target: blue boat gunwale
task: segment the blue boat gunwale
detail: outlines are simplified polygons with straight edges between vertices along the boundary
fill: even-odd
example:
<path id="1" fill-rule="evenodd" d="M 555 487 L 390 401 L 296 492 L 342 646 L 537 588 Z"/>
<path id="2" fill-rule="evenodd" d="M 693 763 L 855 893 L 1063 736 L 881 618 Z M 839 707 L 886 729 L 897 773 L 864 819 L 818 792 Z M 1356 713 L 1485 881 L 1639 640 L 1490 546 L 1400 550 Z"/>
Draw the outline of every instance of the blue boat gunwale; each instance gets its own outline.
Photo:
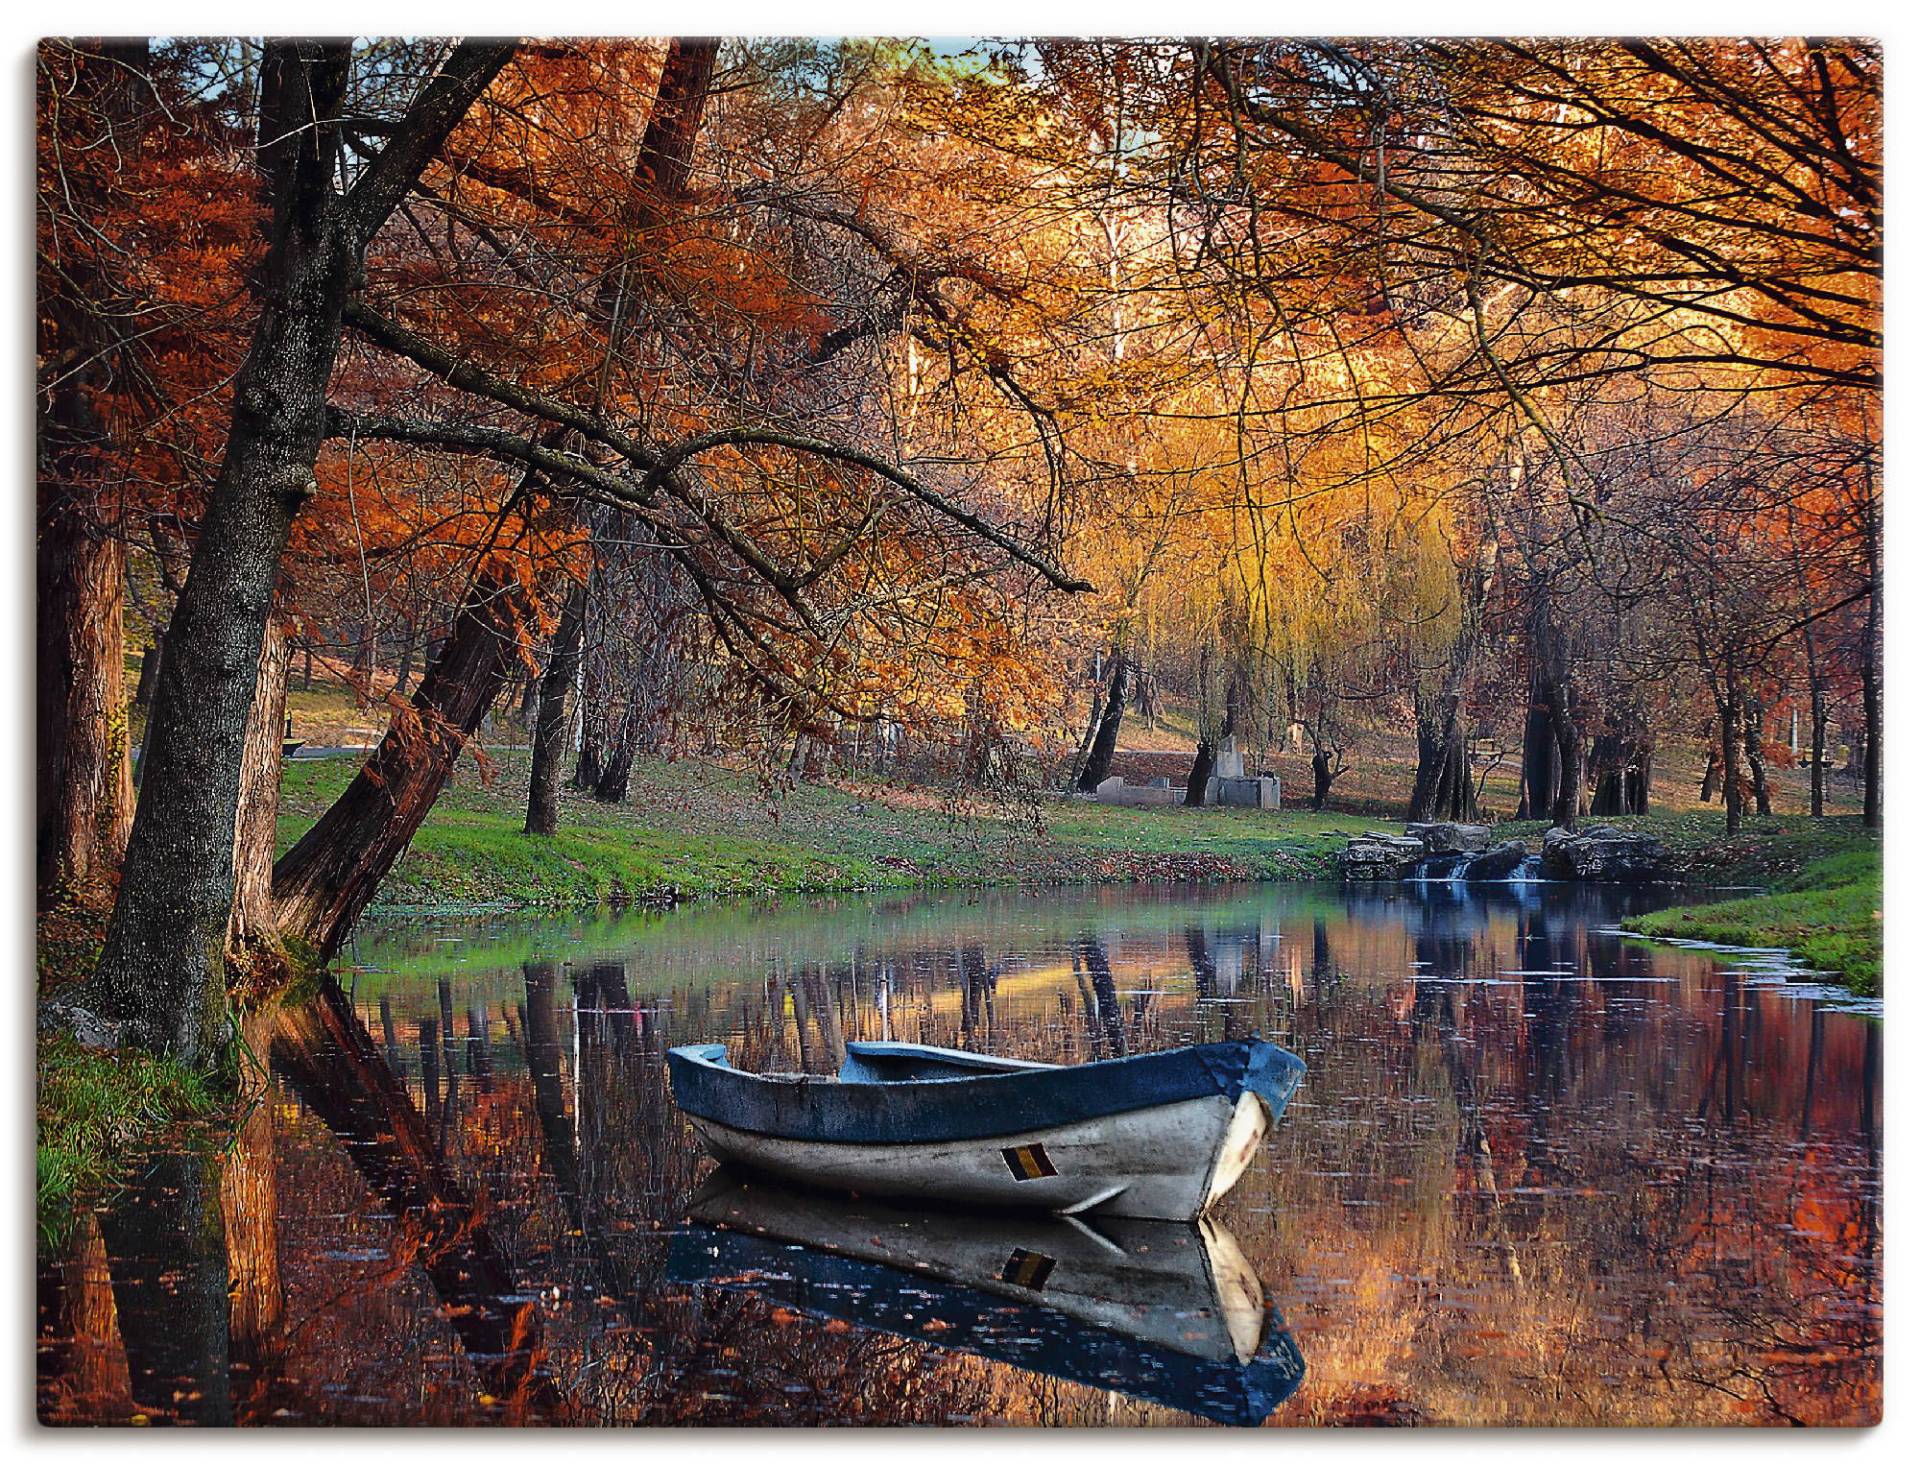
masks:
<path id="1" fill-rule="evenodd" d="M 1261 1039 L 1251 1038 L 1068 1066 L 1049 1065 L 922 1080 L 843 1080 L 814 1076 L 753 1074 L 730 1067 L 724 1043 L 693 1044 L 670 1049 L 668 1061 L 676 1104 L 687 1114 L 728 1128 L 780 1139 L 862 1145 L 949 1142 L 1016 1135 L 1194 1099 L 1221 1097 L 1235 1104 L 1243 1093 L 1255 1093 L 1276 1122 L 1305 1072 L 1301 1059 Z M 911 1050 L 912 1044 L 857 1044 L 898 1056 Z M 955 1053 L 954 1049 L 924 1048 L 918 1051 L 935 1058 Z M 995 1063 L 981 1054 L 957 1054 Z"/>

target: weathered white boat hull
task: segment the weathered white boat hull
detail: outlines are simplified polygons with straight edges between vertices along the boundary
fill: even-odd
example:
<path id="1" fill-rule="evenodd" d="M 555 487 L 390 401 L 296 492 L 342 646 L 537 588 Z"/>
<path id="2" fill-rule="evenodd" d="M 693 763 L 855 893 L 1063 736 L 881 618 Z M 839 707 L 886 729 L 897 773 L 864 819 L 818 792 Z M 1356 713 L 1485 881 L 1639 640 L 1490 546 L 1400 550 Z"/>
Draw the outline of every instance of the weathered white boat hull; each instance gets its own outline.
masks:
<path id="1" fill-rule="evenodd" d="M 1157 1219 L 1196 1220 L 1237 1181 L 1256 1153 L 1272 1119 L 1258 1095 L 1243 1091 L 1235 1101 L 1222 1096 L 1194 1098 L 1074 1123 L 982 1138 L 918 1143 L 856 1144 L 776 1137 L 689 1115 L 707 1148 L 717 1157 L 811 1184 L 865 1194 L 976 1205 Z"/>

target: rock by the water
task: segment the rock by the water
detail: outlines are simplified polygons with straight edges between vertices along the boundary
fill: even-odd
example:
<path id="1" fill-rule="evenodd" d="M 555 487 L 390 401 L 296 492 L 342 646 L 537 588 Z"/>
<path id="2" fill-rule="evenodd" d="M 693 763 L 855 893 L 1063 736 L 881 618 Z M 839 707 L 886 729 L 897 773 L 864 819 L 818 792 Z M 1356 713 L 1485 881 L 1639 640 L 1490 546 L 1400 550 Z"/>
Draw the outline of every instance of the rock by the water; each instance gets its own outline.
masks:
<path id="1" fill-rule="evenodd" d="M 1542 853 L 1542 873 L 1550 879 L 1629 883 L 1658 879 L 1668 873 L 1668 856 L 1663 846 L 1651 836 L 1601 824 L 1571 832 L 1557 828 L 1546 831 Z"/>
<path id="2" fill-rule="evenodd" d="M 1420 840 L 1426 854 L 1469 853 L 1488 849 L 1491 842 L 1491 828 L 1487 826 L 1452 822 L 1409 823 L 1404 831 L 1407 837 Z"/>
<path id="3" fill-rule="evenodd" d="M 1528 848 L 1523 840 L 1508 841 L 1474 856 L 1468 860 L 1461 873 L 1461 878 L 1469 882 L 1484 882 L 1505 881 L 1515 873 L 1528 857 Z"/>
<path id="4" fill-rule="evenodd" d="M 1341 856 L 1342 877 L 1351 881 L 1396 881 L 1407 877 L 1426 855 L 1426 847 L 1420 839 L 1372 832 L 1352 837 Z"/>

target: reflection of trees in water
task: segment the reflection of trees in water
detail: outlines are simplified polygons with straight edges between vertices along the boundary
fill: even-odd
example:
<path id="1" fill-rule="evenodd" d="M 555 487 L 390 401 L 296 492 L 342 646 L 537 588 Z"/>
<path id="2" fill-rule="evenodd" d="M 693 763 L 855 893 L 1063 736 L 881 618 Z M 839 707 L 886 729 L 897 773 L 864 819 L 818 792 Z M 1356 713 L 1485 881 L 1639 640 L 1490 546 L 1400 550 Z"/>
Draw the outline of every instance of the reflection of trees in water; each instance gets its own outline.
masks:
<path id="1" fill-rule="evenodd" d="M 197 1212 L 225 1239 L 175 1286 L 219 1285 L 224 1331 L 185 1324 L 157 1341 L 187 1361 L 139 1365 L 151 1377 L 265 1344 L 260 1387 L 232 1368 L 235 1414 L 459 1419 L 475 1413 L 471 1379 L 494 1398 L 555 1382 L 577 1415 L 605 1421 L 933 1420 L 967 1415 L 1021 1422 L 1175 1422 L 1180 1415 L 917 1344 L 797 1319 L 752 1296 L 685 1297 L 660 1283 L 665 1238 L 703 1165 L 669 1097 L 662 1055 L 673 1042 L 726 1036 L 743 1066 L 823 1068 L 843 1042 L 891 1035 L 1066 1060 L 1258 1032 L 1285 1041 L 1309 1060 L 1306 1088 L 1224 1216 L 1299 1334 L 1313 1371 L 1279 1421 L 1732 1421 L 1860 1417 L 1878 1396 L 1878 1029 L 1780 1001 L 1695 959 L 1590 934 L 1550 903 L 1342 898 L 1256 918 L 1185 907 L 1155 929 L 1098 922 L 1022 943 L 931 933 L 921 947 L 856 945 L 847 959 L 771 958 L 760 982 L 665 982 L 640 960 L 515 966 L 511 983 L 397 986 L 378 999 L 379 1048 L 349 1012 L 307 1039 L 307 1075 L 276 1046 L 282 1088 L 333 1128 L 282 1108 L 211 1181 L 164 1186 L 175 1231 Z M 126 1349 L 90 1341 L 128 1328 L 104 1272 L 110 1227 L 81 1225 L 69 1259 L 42 1277 L 43 1331 L 66 1330 L 43 1355 L 42 1407 L 69 1417 L 123 1416 L 150 1325 L 135 1315 Z M 278 1248 L 269 1244 L 258 1158 L 278 1144 Z M 1658 989 L 1502 972 L 1682 975 Z M 379 1122 L 336 1111 L 343 1070 Z M 471 1316 L 447 1317 L 462 1284 L 489 1298 Z M 275 1323 L 271 1257 L 288 1301 Z M 1418 969 L 1464 982 L 1410 982 Z"/>

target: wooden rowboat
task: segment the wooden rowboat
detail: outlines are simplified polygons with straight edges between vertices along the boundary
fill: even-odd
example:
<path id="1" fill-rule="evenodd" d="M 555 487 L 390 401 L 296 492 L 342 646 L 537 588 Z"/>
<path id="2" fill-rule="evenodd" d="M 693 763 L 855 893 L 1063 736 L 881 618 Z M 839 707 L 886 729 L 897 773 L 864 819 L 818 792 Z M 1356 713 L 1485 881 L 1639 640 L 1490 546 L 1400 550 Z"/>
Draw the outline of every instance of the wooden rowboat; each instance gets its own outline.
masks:
<path id="1" fill-rule="evenodd" d="M 1306 1370 L 1299 1348 L 1231 1234 L 1208 1218 L 1194 1224 L 1104 1219 L 1094 1224 L 1039 1215 L 1000 1215 L 917 1210 L 793 1189 L 720 1169 L 692 1199 L 688 1227 L 675 1234 L 668 1257 L 668 1282 L 692 1288 L 747 1292 L 797 1312 L 847 1322 L 1192 1412 L 1225 1424 L 1256 1425 L 1299 1388 Z"/>
<path id="2" fill-rule="evenodd" d="M 1066 1067 L 903 1043 L 851 1043 L 837 1079 L 803 1074 L 755 1074 L 732 1069 L 720 1043 L 674 1048 L 667 1054 L 675 1099 L 714 1156 L 814 1185 L 913 1200 L 1193 1222 L 1237 1182 L 1303 1077 L 1304 1063 L 1269 1043 L 1251 1038 Z"/>

